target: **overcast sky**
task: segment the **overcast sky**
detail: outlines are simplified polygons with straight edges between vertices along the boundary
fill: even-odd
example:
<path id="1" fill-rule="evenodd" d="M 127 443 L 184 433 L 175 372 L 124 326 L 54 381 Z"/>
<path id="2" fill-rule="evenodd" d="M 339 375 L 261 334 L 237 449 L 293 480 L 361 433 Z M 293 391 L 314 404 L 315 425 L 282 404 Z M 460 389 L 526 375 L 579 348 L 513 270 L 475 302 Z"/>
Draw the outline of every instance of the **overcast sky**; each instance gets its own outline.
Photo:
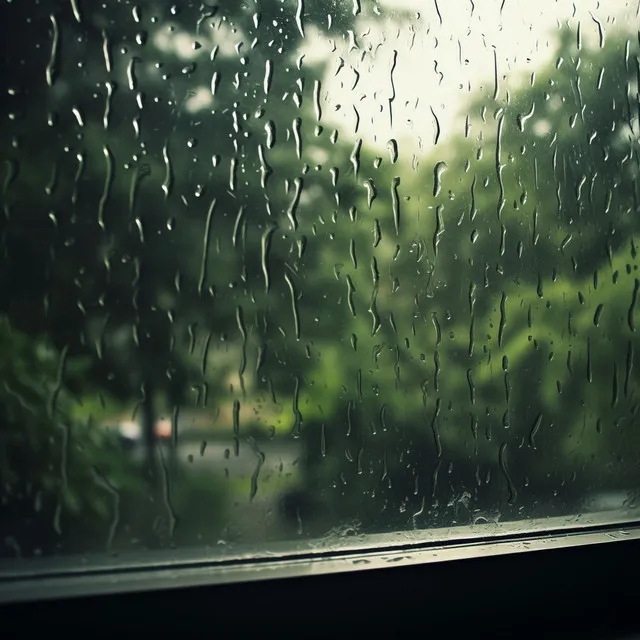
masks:
<path id="1" fill-rule="evenodd" d="M 433 148 L 436 126 L 431 110 L 437 116 L 440 128 L 439 144 L 445 144 L 448 136 L 464 131 L 464 119 L 459 113 L 468 103 L 470 93 L 481 91 L 492 97 L 495 91 L 494 75 L 496 63 L 498 71 L 498 98 L 504 99 L 507 91 L 529 81 L 531 73 L 553 57 L 558 43 L 559 25 L 568 24 L 576 34 L 580 22 L 582 47 L 599 47 L 602 37 L 605 41 L 609 32 L 627 30 L 635 39 L 639 1 L 611 0 L 599 2 L 552 0 L 455 0 L 389 0 L 380 0 L 382 21 L 359 17 L 354 35 L 336 33 L 335 39 L 327 39 L 307 28 L 305 53 L 308 60 L 325 59 L 331 61 L 321 90 L 324 100 L 323 119 L 352 135 L 359 117 L 357 137 L 362 137 L 364 144 L 385 147 L 389 138 L 396 138 L 406 152 L 424 153 Z M 397 12 L 411 10 L 413 18 L 400 17 Z M 389 100 L 396 91 L 390 115 Z M 336 76 L 341 58 L 346 62 Z M 362 60 L 363 49 L 372 52 Z M 342 0 L 350 5 L 353 0 Z"/>

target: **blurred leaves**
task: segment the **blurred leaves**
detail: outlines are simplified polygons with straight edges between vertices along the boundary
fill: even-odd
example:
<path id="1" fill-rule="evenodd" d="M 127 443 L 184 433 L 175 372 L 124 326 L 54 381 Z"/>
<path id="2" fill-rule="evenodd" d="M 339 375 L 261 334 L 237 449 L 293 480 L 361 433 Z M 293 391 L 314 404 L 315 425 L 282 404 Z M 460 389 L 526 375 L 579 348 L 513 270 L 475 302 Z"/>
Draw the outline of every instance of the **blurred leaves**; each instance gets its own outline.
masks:
<path id="1" fill-rule="evenodd" d="M 612 27 L 601 47 L 579 46 L 572 28 L 559 27 L 557 49 L 535 73 L 514 77 L 494 96 L 479 84 L 460 105 L 458 134 L 405 155 L 402 141 L 359 138 L 357 100 L 392 111 L 386 86 L 368 95 L 358 75 L 398 52 L 381 37 L 411 25 L 411 46 L 433 36 L 413 28 L 420 17 L 367 5 L 357 17 L 347 1 L 329 9 L 312 1 L 296 19 L 296 3 L 233 3 L 167 5 L 155 2 L 88 10 L 83 23 L 46 1 L 32 17 L 16 5 L 3 9 L 37 41 L 51 40 L 50 9 L 63 27 L 54 83 L 44 83 L 45 56 L 15 47 L 8 53 L 4 107 L 13 120 L 0 137 L 4 171 L 1 279 L 3 328 L 3 479 L 10 492 L 25 492 L 30 481 L 70 513 L 93 512 L 106 519 L 115 491 L 139 491 L 125 460 L 95 424 L 134 405 L 169 413 L 188 406 L 226 434 L 278 437 L 304 446 L 302 484 L 326 510 L 325 524 L 355 518 L 369 531 L 472 520 L 473 509 L 505 509 L 513 518 L 571 508 L 594 487 L 635 488 L 638 349 L 636 335 L 638 174 L 637 43 Z M 348 111 L 321 86 L 347 69 L 355 128 L 331 128 L 327 110 Z M 333 57 L 313 59 L 309 38 L 327 41 Z M 416 117 L 436 118 L 436 110 L 416 105 Z M 211 488 L 212 504 L 223 508 L 222 490 Z M 175 499 L 193 510 L 187 494 Z"/>
<path id="2" fill-rule="evenodd" d="M 113 492 L 139 491 L 137 472 L 121 454 L 114 435 L 96 428 L 89 422 L 81 422 L 71 418 L 79 398 L 71 393 L 67 381 L 81 378 L 88 367 L 77 360 L 66 365 L 63 354 L 56 351 L 47 341 L 12 330 L 3 319 L 0 328 L 0 348 L 3 355 L 0 364 L 1 379 L 0 400 L 2 429 L 0 433 L 0 474 L 3 490 L 3 510 L 6 516 L 18 505 L 27 503 L 27 511 L 50 517 L 55 513 L 55 522 L 60 534 L 61 527 L 85 525 L 99 527 L 114 516 Z M 108 477 L 108 491 L 104 485 Z"/>

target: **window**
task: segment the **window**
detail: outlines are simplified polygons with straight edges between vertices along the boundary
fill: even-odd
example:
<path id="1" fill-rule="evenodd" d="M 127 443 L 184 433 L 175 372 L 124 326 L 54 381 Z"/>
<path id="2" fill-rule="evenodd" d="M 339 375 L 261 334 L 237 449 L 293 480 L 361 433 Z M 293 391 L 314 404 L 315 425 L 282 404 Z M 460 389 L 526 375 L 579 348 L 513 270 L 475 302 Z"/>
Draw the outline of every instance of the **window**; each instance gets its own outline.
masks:
<path id="1" fill-rule="evenodd" d="M 2 9 L 6 53 L 3 72 L 2 195 L 0 450 L 2 570 L 5 575 L 164 562 L 173 557 L 225 562 L 516 536 L 632 524 L 639 514 L 638 370 L 638 147 L 640 115 L 637 10 L 621 0 L 595 6 L 543 0 L 532 6 L 519 2 L 309 1 L 59 3 L 45 0 L 35 3 L 6 2 Z"/>

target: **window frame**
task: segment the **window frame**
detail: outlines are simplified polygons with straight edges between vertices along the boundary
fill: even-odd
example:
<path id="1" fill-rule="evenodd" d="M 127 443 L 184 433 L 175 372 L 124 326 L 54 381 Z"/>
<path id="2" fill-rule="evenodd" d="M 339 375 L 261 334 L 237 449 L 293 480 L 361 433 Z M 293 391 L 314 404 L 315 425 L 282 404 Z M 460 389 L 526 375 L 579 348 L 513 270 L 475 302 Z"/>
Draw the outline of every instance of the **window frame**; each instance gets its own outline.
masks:
<path id="1" fill-rule="evenodd" d="M 455 634 L 523 636 L 620 637 L 640 629 L 640 617 L 635 619 L 637 569 L 640 565 L 640 525 L 598 527 L 580 532 L 567 531 L 489 541 L 459 541 L 450 545 L 338 554 L 329 552 L 318 557 L 239 562 L 215 567 L 205 562 L 198 567 L 157 565 L 118 576 L 110 572 L 63 574 L 0 582 L 0 619 L 16 622 L 22 630 L 91 627 L 120 633 L 136 628 L 149 632 L 200 632 L 225 628 L 243 633 L 280 629 L 306 635 L 336 634 L 344 631 L 366 633 L 446 630 Z"/>

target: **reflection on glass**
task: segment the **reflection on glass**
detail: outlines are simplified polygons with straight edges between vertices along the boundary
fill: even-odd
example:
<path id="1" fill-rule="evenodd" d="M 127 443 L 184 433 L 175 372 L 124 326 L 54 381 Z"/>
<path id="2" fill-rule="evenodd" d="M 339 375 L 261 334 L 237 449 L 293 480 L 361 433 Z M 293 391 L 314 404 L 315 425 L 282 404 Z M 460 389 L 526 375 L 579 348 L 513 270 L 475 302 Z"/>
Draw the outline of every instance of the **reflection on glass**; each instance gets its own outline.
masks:
<path id="1" fill-rule="evenodd" d="M 372 3 L 287 0 L 208 3 L 4 3 L 3 7 L 2 156 L 0 387 L 1 554 L 5 557 L 252 544 L 265 552 L 277 541 L 371 534 L 634 509 L 638 478 L 638 332 L 639 64 L 636 12 L 619 0 L 593 10 L 565 1 L 457 3 L 386 0 Z"/>

